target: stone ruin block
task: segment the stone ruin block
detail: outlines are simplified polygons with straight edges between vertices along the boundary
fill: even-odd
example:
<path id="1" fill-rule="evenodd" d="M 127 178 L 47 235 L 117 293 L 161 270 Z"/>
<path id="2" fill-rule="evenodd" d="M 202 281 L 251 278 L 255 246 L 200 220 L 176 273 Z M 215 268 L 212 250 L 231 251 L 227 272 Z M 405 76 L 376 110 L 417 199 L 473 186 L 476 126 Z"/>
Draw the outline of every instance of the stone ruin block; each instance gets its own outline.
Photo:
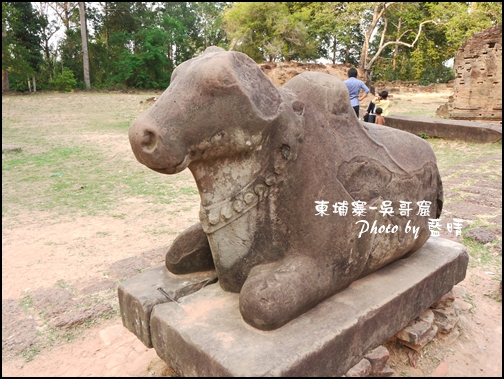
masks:
<path id="1" fill-rule="evenodd" d="M 135 334 L 146 347 L 152 348 L 150 325 L 150 321 L 152 309 L 157 305 L 172 301 L 168 296 L 175 300 L 197 291 L 210 283 L 216 282 L 216 274 L 214 270 L 188 275 L 176 275 L 169 272 L 164 265 L 145 270 L 141 273 L 121 283 L 118 288 L 119 306 L 123 324 L 128 330 Z M 162 291 L 166 291 L 167 295 L 163 293 Z"/>
<path id="2" fill-rule="evenodd" d="M 405 327 L 410 321 L 464 278 L 468 257 L 463 246 L 457 243 L 439 238 L 431 238 L 419 251 L 351 284 L 347 289 L 328 299 L 296 319 L 282 327 L 272 331 L 262 331 L 252 327 L 244 322 L 238 309 L 238 295 L 224 291 L 216 284 L 207 286 L 196 292 L 180 299 L 178 305 L 172 302 L 156 305 L 152 312 L 150 323 L 152 343 L 158 355 L 171 367 L 184 376 L 341 376 L 384 341 Z"/>
<path id="3" fill-rule="evenodd" d="M 454 61 L 454 69 L 456 73 L 453 100 L 448 102 L 449 118 L 454 119 L 481 121 L 502 121 L 502 22 L 470 37 L 461 47 Z"/>

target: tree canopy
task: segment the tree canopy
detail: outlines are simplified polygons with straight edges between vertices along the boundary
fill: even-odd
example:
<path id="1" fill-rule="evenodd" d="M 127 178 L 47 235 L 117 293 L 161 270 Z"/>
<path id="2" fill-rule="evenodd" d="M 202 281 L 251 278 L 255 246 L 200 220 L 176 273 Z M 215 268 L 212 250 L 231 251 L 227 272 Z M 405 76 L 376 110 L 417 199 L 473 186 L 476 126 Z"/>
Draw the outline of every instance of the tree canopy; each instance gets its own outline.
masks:
<path id="1" fill-rule="evenodd" d="M 424 84 L 452 79 L 453 71 L 445 65 L 446 61 L 454 57 L 459 47 L 472 35 L 500 22 L 502 18 L 502 3 L 472 2 L 417 3 L 391 2 L 169 2 L 87 2 L 85 7 L 91 88 L 112 88 L 163 89 L 167 87 L 174 68 L 184 61 L 200 54 L 208 46 L 217 46 L 246 53 L 258 63 L 266 61 L 286 61 L 347 63 L 360 68 L 375 80 L 417 80 Z M 29 80 L 37 78 L 37 88 L 85 88 L 81 26 L 78 2 L 2 2 L 2 69 L 8 71 L 11 90 L 29 90 Z"/>

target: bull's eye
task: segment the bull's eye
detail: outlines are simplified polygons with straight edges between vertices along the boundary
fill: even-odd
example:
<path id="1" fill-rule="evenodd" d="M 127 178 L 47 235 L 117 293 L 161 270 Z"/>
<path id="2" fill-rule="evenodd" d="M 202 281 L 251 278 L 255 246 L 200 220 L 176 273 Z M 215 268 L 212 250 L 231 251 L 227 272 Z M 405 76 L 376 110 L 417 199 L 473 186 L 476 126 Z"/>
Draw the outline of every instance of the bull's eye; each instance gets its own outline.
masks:
<path id="1" fill-rule="evenodd" d="M 144 134 L 142 138 L 141 144 L 144 150 L 148 151 L 152 151 L 156 147 L 157 141 L 156 135 L 153 132 L 149 131 L 144 131 Z"/>

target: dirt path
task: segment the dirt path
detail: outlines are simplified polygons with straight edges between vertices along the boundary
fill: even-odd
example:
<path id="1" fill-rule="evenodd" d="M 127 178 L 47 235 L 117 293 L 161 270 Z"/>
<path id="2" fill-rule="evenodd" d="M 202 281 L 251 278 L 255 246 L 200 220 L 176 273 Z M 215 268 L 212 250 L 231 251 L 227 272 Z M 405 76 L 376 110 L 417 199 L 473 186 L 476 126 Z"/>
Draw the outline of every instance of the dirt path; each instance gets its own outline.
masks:
<path id="1" fill-rule="evenodd" d="M 2 376 L 169 376 L 174 373 L 157 356 L 153 349 L 148 349 L 132 334 L 122 326 L 118 310 L 116 289 L 119 282 L 146 268 L 163 264 L 163 247 L 169 246 L 178 233 L 198 220 L 199 196 L 190 192 L 179 201 L 168 204 L 147 204 L 139 198 L 125 197 L 120 200 L 119 210 L 109 215 L 79 217 L 59 215 L 55 212 L 26 212 L 2 218 Z M 458 298 L 460 307 L 459 337 L 452 341 L 433 341 L 420 353 L 412 353 L 406 348 L 391 346 L 390 364 L 395 371 L 394 376 L 428 376 L 434 371 L 441 376 L 502 376 L 502 297 L 499 291 L 500 271 L 492 266 L 492 259 L 502 259 L 498 244 L 477 245 L 479 253 L 472 256 L 466 279 L 459 284 Z M 484 157 L 476 157 L 442 173 L 445 187 L 446 204 L 443 217 L 457 217 L 475 225 L 483 225 L 501 241 L 502 188 L 501 184 L 502 158 L 497 154 Z M 115 137 L 104 139 L 97 135 L 89 136 L 95 145 L 113 149 L 110 156 L 121 156 L 126 165 L 138 165 L 128 150 L 129 146 Z M 181 172 L 179 186 L 194 187 L 189 171 Z"/>

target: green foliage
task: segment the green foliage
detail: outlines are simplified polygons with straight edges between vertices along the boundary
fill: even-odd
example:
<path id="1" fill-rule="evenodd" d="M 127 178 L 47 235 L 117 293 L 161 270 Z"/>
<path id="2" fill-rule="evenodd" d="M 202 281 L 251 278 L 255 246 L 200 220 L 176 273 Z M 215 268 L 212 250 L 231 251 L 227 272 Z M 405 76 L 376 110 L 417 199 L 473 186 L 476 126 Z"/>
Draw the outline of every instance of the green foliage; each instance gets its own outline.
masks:
<path id="1" fill-rule="evenodd" d="M 393 3 L 331 2 L 163 2 L 104 2 L 85 9 L 89 26 L 88 45 L 91 83 L 94 88 L 116 88 L 163 89 L 167 87 L 173 70 L 181 63 L 198 55 L 209 46 L 218 46 L 244 52 L 258 62 L 295 60 L 310 61 L 321 59 L 368 67 L 372 72 L 374 80 L 417 80 L 422 84 L 452 80 L 455 74 L 443 64 L 455 55 L 466 38 L 502 21 L 502 3 L 473 2 L 467 3 L 437 3 L 397 2 Z M 74 73 L 75 84 L 71 88 L 84 88 L 81 33 L 77 3 L 68 2 L 50 3 L 4 2 L 2 6 L 2 68 L 9 72 L 12 90 L 28 91 L 27 80 L 36 75 L 38 90 L 54 84 L 57 67 L 65 67 Z M 57 9 L 58 19 L 48 20 L 47 4 Z M 415 40 L 420 24 L 425 21 L 419 38 Z M 58 37 L 53 33 L 59 29 L 64 32 Z"/>
<path id="2" fill-rule="evenodd" d="M 309 59 L 317 57 L 314 40 L 307 31 L 306 25 L 309 20 L 310 14 L 309 9 L 303 9 L 289 8 L 286 2 L 251 2 L 249 3 L 233 3 L 232 7 L 224 14 L 224 27 L 231 42 L 232 48 L 245 53 L 258 62 L 266 60 L 273 61 L 296 59 Z"/>
<path id="3" fill-rule="evenodd" d="M 54 90 L 63 91 L 69 92 L 76 87 L 77 83 L 75 79 L 74 74 L 69 68 L 65 67 L 62 73 L 58 74 L 54 79 L 50 81 L 50 84 Z"/>
<path id="4" fill-rule="evenodd" d="M 43 62 L 41 51 L 41 43 L 40 30 L 46 21 L 33 8 L 31 2 L 2 2 L 2 69 L 14 74 L 10 81 L 12 88 L 16 90 L 20 90 L 24 91 L 28 89 L 27 80 L 30 79 L 39 72 Z"/>
<path id="5" fill-rule="evenodd" d="M 502 22 L 502 3 L 494 2 L 437 2 L 435 3 L 425 3 L 431 13 L 432 17 L 439 20 L 439 29 L 446 38 L 446 44 L 443 49 L 451 56 L 455 55 L 459 47 L 471 36 L 492 26 Z"/>

